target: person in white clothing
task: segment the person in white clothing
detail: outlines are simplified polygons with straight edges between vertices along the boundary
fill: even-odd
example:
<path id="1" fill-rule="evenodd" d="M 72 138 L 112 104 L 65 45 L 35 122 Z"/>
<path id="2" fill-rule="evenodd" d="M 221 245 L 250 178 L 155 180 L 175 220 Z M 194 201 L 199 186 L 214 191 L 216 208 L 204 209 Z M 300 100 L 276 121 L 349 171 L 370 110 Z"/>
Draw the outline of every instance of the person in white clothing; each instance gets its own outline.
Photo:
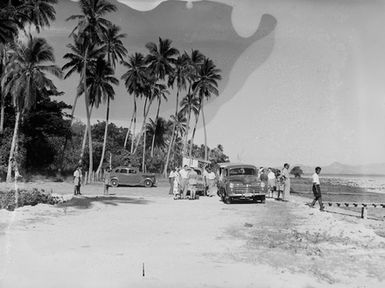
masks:
<path id="1" fill-rule="evenodd" d="M 290 184 L 291 186 L 290 179 L 289 171 L 290 165 L 287 163 L 285 163 L 281 173 L 284 180 L 284 185 L 283 196 L 282 200 L 286 201 L 290 199 Z"/>
<path id="2" fill-rule="evenodd" d="M 212 197 L 216 195 L 217 195 L 217 190 L 216 181 L 217 177 L 214 171 L 213 172 L 211 168 L 208 168 L 208 172 L 206 178 L 207 179 L 208 189 L 207 196 Z"/>
<path id="3" fill-rule="evenodd" d="M 321 171 L 321 170 L 320 166 L 315 168 L 315 172 L 312 176 L 312 180 L 313 184 L 312 189 L 314 195 L 314 199 L 313 202 L 308 206 L 313 207 L 318 200 L 320 206 L 320 210 L 323 211 L 324 211 L 324 207 L 322 201 L 322 197 L 321 193 L 319 175 Z"/>
<path id="4" fill-rule="evenodd" d="M 272 169 L 270 168 L 268 168 L 268 175 L 267 173 L 268 181 L 268 187 L 269 197 L 273 198 L 273 194 L 276 189 L 276 176 Z"/>
<path id="5" fill-rule="evenodd" d="M 188 182 L 189 176 L 188 176 L 190 168 L 186 165 L 179 171 L 180 179 L 180 184 L 182 192 L 182 198 L 185 199 L 187 194 L 188 184 Z"/>

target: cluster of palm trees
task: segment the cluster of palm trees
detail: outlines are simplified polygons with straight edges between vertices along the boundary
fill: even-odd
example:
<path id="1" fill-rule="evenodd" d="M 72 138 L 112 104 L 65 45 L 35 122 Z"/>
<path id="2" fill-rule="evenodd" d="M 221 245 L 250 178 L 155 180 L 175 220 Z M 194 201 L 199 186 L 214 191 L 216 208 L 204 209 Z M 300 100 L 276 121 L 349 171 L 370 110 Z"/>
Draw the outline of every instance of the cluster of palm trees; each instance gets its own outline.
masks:
<path id="1" fill-rule="evenodd" d="M 106 104 L 106 121 L 102 154 L 97 172 L 103 167 L 105 155 L 110 109 L 110 103 L 114 100 L 115 92 L 114 87 L 120 83 L 114 75 L 117 64 L 124 65 L 125 72 L 121 77 L 129 95 L 133 97 L 133 105 L 129 128 L 123 146 L 133 154 L 138 153 L 139 144 L 143 141 L 142 169 L 145 170 L 146 141 L 146 134 L 149 130 L 152 135 L 150 156 L 154 156 L 155 138 L 165 121 L 158 115 L 163 101 L 167 101 L 167 97 L 171 91 L 176 93 L 175 113 L 171 117 L 172 131 L 167 140 L 168 148 L 163 172 L 167 173 L 171 153 L 175 150 L 177 143 L 182 145 L 182 153 L 191 157 L 195 131 L 201 114 L 205 128 L 204 103 L 213 95 L 218 95 L 218 82 L 221 78 L 220 71 L 211 60 L 197 50 L 182 53 L 173 47 L 171 40 L 159 38 L 158 44 L 152 42 L 146 43 L 147 55 L 137 52 L 129 55 L 123 44 L 124 35 L 119 28 L 105 17 L 116 10 L 116 6 L 105 0 L 79 0 L 80 14 L 69 17 L 68 21 L 76 21 L 76 25 L 70 35 L 71 43 L 67 46 L 70 51 L 63 56 L 68 61 L 61 69 L 53 64 L 54 60 L 52 47 L 43 38 L 33 37 L 25 32 L 25 27 L 35 26 L 37 32 L 55 19 L 54 0 L 9 1 L 6 5 L 1 4 L 0 20 L 0 68 L 2 101 L 8 95 L 12 97 L 16 113 L 14 133 L 9 159 L 7 180 L 11 174 L 11 170 L 14 165 L 19 122 L 25 112 L 33 106 L 37 93 L 42 93 L 41 89 L 57 91 L 53 83 L 44 72 L 48 72 L 61 79 L 64 70 L 64 78 L 71 76 L 75 72 L 81 76 L 72 107 L 71 122 L 79 96 L 84 96 L 87 121 L 80 160 L 82 164 L 87 139 L 89 152 L 89 176 L 93 170 L 93 154 L 91 124 L 92 109 L 102 103 Z M 143 101 L 143 120 L 138 133 L 135 133 L 138 115 L 138 101 Z M 154 119 L 149 119 L 149 115 L 154 102 L 157 106 Z M 18 41 L 16 36 L 21 33 L 27 34 L 27 42 Z M 205 130 L 205 159 L 208 159 L 206 129 Z M 66 138 L 63 147 L 63 156 L 68 140 Z M 189 125 L 193 121 L 193 129 L 191 134 Z M 28 12 L 32 6 L 34 12 Z M 190 141 L 187 137 L 192 134 Z"/>

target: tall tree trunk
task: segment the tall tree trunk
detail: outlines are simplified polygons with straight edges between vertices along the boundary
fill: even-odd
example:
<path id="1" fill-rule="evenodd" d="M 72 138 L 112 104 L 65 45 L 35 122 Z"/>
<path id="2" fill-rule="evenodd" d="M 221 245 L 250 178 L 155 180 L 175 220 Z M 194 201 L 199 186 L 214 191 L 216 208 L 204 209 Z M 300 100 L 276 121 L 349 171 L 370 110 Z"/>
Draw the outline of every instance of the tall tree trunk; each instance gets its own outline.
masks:
<path id="1" fill-rule="evenodd" d="M 147 105 L 147 98 L 146 98 L 144 107 L 143 111 L 144 115 L 142 126 L 136 143 L 135 148 L 133 152 L 135 154 L 139 145 L 139 143 L 143 134 L 145 130 L 145 126 L 147 118 L 152 102 L 152 100 L 149 101 L 148 106 Z"/>
<path id="2" fill-rule="evenodd" d="M 192 153 L 193 145 L 194 140 L 197 126 L 200 114 L 200 110 L 199 109 L 198 116 L 197 114 L 196 119 L 192 135 L 190 142 L 189 156 L 190 158 L 192 157 Z"/>
<path id="3" fill-rule="evenodd" d="M 1 110 L 0 114 L 1 112 L 0 119 L 0 135 L 2 135 L 4 131 L 4 121 L 5 105 L 5 99 L 4 101 L 5 96 L 3 94 L 1 90 L 1 85 L 0 88 L 0 100 Z"/>
<path id="4" fill-rule="evenodd" d="M 166 178 L 168 175 L 167 171 L 168 169 L 170 155 L 172 147 L 173 147 L 175 130 L 176 130 L 176 122 L 178 113 L 179 95 L 180 89 L 179 91 L 179 88 L 177 89 L 176 102 L 175 117 L 173 125 L 172 133 L 169 145 L 165 164 L 163 173 Z"/>
<path id="5" fill-rule="evenodd" d="M 104 139 L 103 144 L 102 153 L 99 165 L 97 169 L 96 173 L 97 175 L 100 171 L 102 167 L 104 160 L 106 146 L 107 138 L 108 129 L 109 119 L 110 102 L 110 98 L 108 96 L 107 98 L 107 106 L 106 119 L 106 123 L 104 135 Z"/>
<path id="6" fill-rule="evenodd" d="M 183 154 L 186 155 L 187 155 L 188 145 L 188 139 L 189 129 L 191 118 L 191 107 L 190 105 L 189 110 L 187 122 L 187 125 L 185 133 L 183 148 Z"/>
<path id="7" fill-rule="evenodd" d="M 145 159 L 146 145 L 146 128 L 143 133 L 144 134 L 143 137 L 144 135 L 143 140 L 143 149 L 142 164 L 142 172 L 145 173 L 146 173 Z"/>
<path id="8" fill-rule="evenodd" d="M 135 112 L 133 121 L 134 121 L 131 137 L 133 138 L 131 138 L 131 142 L 130 153 L 132 154 L 134 150 L 135 137 L 136 125 L 137 110 L 136 101 L 134 104 L 135 108 Z"/>
<path id="9" fill-rule="evenodd" d="M 202 117 L 204 132 L 204 141 L 205 147 L 204 160 L 207 161 L 208 159 L 207 142 L 207 134 L 205 120 L 204 111 L 204 107 L 203 103 L 204 101 L 202 98 L 201 112 L 202 110 Z"/>
<path id="10" fill-rule="evenodd" d="M 8 164 L 7 174 L 6 181 L 7 182 L 9 183 L 12 182 L 12 167 L 16 165 L 15 149 L 17 141 L 19 129 L 20 115 L 21 115 L 20 111 L 16 111 L 16 116 L 14 130 L 11 146 Z"/>
<path id="11" fill-rule="evenodd" d="M 70 137 L 71 136 L 66 136 L 65 141 L 63 147 L 60 163 L 60 169 L 63 170 L 64 166 L 64 160 L 65 152 L 68 141 Z M 81 95 L 76 95 L 74 101 L 74 103 L 72 107 L 71 114 L 70 123 L 70 127 L 72 127 L 72 126 L 74 115 L 75 110 L 78 98 Z"/>
<path id="12" fill-rule="evenodd" d="M 81 147 L 80 162 L 83 163 L 84 157 L 85 148 L 87 141 L 88 130 L 88 126 L 86 124 L 85 132 L 84 130 L 83 137 L 82 145 Z M 90 115 L 92 115 L 92 113 L 93 105 L 90 110 Z"/>
<path id="13" fill-rule="evenodd" d="M 151 152 L 151 157 L 155 156 L 154 155 L 154 148 L 156 132 L 158 117 L 159 119 L 159 113 L 161 102 L 160 98 L 159 97 L 157 111 L 155 121 L 155 126 L 152 139 Z"/>
<path id="14" fill-rule="evenodd" d="M 132 126 L 134 118 L 135 116 L 136 118 L 136 96 L 134 96 L 134 107 L 132 115 L 130 121 L 130 125 L 127 131 L 124 142 L 124 148 L 126 148 L 128 140 L 129 135 L 131 131 Z"/>
<path id="15" fill-rule="evenodd" d="M 90 119 L 89 102 L 90 104 L 87 88 L 86 81 L 87 77 L 86 70 L 87 66 L 88 48 L 86 48 L 85 55 L 85 59 L 83 67 L 83 71 L 84 81 L 83 80 L 85 99 L 85 104 L 87 120 L 88 133 L 89 147 L 89 161 L 88 182 L 90 182 L 93 169 L 93 159 L 92 138 L 92 133 L 91 128 Z"/>

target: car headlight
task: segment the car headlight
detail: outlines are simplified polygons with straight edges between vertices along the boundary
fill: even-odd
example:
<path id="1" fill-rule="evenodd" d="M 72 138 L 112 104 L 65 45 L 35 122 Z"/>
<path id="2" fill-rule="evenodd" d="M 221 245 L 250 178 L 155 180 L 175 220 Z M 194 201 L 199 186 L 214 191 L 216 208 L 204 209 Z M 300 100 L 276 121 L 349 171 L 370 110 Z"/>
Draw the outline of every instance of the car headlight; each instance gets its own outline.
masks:
<path id="1" fill-rule="evenodd" d="M 229 186 L 231 189 L 234 188 L 235 184 L 234 186 L 234 183 L 230 183 Z"/>

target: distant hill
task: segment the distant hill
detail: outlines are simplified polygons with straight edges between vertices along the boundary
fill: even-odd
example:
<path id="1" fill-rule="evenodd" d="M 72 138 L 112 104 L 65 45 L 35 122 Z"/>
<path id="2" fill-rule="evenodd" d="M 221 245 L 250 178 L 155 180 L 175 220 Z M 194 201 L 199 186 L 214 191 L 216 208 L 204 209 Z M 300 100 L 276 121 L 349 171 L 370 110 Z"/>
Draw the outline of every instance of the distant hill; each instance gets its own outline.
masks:
<path id="1" fill-rule="evenodd" d="M 322 174 L 357 174 L 378 175 L 385 175 L 385 163 L 378 163 L 363 165 L 349 165 L 338 162 L 334 162 L 327 166 L 322 166 Z M 314 166 L 310 166 L 297 164 L 292 166 L 292 167 L 296 166 L 300 166 L 302 170 L 303 170 L 305 174 L 310 174 L 314 173 Z"/>

